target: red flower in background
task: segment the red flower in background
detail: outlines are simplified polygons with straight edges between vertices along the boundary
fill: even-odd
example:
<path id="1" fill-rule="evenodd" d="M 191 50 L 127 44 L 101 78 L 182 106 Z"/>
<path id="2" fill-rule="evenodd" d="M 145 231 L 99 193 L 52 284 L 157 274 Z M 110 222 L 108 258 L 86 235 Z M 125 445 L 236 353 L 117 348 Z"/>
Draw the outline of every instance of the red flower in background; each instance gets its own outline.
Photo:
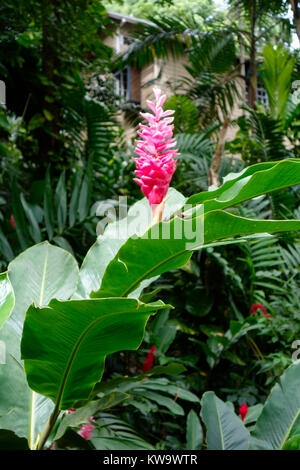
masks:
<path id="1" fill-rule="evenodd" d="M 145 373 L 151 370 L 152 369 L 155 356 L 155 352 L 156 348 L 155 346 L 151 346 L 148 353 L 142 366 L 142 372 Z"/>
<path id="2" fill-rule="evenodd" d="M 14 217 L 15 216 L 11 215 L 10 220 L 11 225 L 14 230 L 16 226 L 15 222 Z"/>
<path id="3" fill-rule="evenodd" d="M 272 317 L 270 314 L 269 316 L 265 306 L 262 304 L 253 304 L 251 307 L 251 312 L 253 316 L 255 314 L 257 310 L 261 310 L 265 318 L 272 318 Z"/>
<path id="4" fill-rule="evenodd" d="M 241 417 L 241 418 L 243 422 L 248 412 L 248 408 L 247 403 L 244 403 L 244 404 L 240 406 L 239 411 L 239 413 Z"/>

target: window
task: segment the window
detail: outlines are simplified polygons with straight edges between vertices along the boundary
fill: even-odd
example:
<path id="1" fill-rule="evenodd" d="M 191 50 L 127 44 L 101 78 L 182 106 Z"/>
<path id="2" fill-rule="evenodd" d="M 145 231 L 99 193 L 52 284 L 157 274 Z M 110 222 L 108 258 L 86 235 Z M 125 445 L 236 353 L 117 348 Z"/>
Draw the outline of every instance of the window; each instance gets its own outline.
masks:
<path id="1" fill-rule="evenodd" d="M 257 85 L 256 100 L 257 102 L 265 106 L 267 110 L 268 108 L 269 110 L 269 102 L 267 93 L 263 85 L 262 85 L 259 81 Z M 247 82 L 246 87 L 246 103 L 249 104 L 248 95 L 249 86 Z"/>
<path id="2" fill-rule="evenodd" d="M 262 104 L 268 109 L 269 108 L 269 104 L 268 97 L 267 93 L 265 89 L 262 85 L 258 83 L 257 88 L 257 101 Z"/>
<path id="3" fill-rule="evenodd" d="M 140 104 L 140 69 L 132 66 L 131 67 L 127 66 L 123 71 L 118 71 L 114 73 L 115 79 L 115 90 L 117 95 L 119 95 L 122 101 L 132 102 L 136 104 Z"/>
<path id="4" fill-rule="evenodd" d="M 261 75 L 261 64 L 257 64 L 257 84 L 256 99 L 257 103 L 264 105 L 268 110 L 269 108 L 269 102 L 267 93 L 265 87 L 264 89 L 263 81 Z M 249 87 L 250 69 L 250 65 L 248 61 L 245 63 L 246 81 L 246 103 L 249 104 L 248 95 Z"/>
<path id="5" fill-rule="evenodd" d="M 115 90 L 117 95 L 122 99 L 127 101 L 130 100 L 130 68 L 126 67 L 123 71 L 119 71 L 114 74 L 115 78 L 116 87 Z"/>

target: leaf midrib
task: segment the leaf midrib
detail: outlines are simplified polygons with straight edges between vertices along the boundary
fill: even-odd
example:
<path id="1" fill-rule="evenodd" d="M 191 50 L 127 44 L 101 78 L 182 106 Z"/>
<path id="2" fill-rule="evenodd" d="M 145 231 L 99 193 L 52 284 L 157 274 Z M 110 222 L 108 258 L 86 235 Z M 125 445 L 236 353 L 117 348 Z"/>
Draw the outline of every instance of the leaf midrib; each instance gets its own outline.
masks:
<path id="1" fill-rule="evenodd" d="M 162 266 L 175 258 L 180 256 L 190 251 L 192 252 L 194 250 L 190 249 L 192 250 L 183 250 L 169 257 L 163 261 L 156 265 L 141 276 L 129 287 L 121 294 L 121 297 L 127 297 L 130 292 L 131 292 L 140 285 L 140 283 L 149 277 L 149 275 L 158 269 Z M 246 219 L 252 221 L 253 223 L 258 222 L 296 222 L 296 220 L 265 220 L 261 219 L 255 220 L 257 219 L 250 219 L 242 217 L 232 216 L 237 218 Z M 210 212 L 223 212 L 222 210 L 218 209 L 214 210 Z M 222 236 L 221 238 L 219 237 L 214 240 L 214 241 L 218 240 L 222 240 Z M 229 237 L 224 237 L 224 239 L 225 239 Z M 199 216 L 197 217 L 201 217 L 203 216 Z M 208 241 L 209 243 L 212 241 Z"/>
<path id="2" fill-rule="evenodd" d="M 105 318 L 112 317 L 124 313 L 124 314 L 132 312 L 132 310 L 124 311 L 123 309 L 122 311 L 114 312 L 103 316 L 95 320 L 91 323 L 88 326 L 81 334 L 74 347 L 69 357 L 61 383 L 59 389 L 55 405 L 57 409 L 60 409 L 67 381 L 68 381 L 69 373 L 72 367 L 77 352 L 83 340 L 90 330 L 99 322 Z M 154 309 L 148 312 L 150 316 L 151 311 L 156 310 Z M 104 359 L 106 356 L 104 354 Z M 138 311 L 138 308 L 135 310 Z"/>
<path id="3" fill-rule="evenodd" d="M 290 434 L 296 421 L 300 414 L 300 408 L 299 408 L 296 414 L 289 427 L 287 431 L 279 448 L 279 450 L 282 450 L 283 448 L 290 436 Z"/>
<path id="4" fill-rule="evenodd" d="M 35 418 L 35 411 L 36 397 L 37 393 L 32 390 L 30 390 L 30 409 L 29 414 L 30 412 L 29 425 L 29 448 L 32 449 L 34 445 L 34 440 Z M 48 256 L 49 248 L 47 243 L 46 247 L 46 251 L 43 269 L 43 271 L 40 289 L 39 301 L 39 305 L 40 307 L 43 303 L 44 294 L 45 288 L 45 284 L 46 274 L 48 262 Z"/>

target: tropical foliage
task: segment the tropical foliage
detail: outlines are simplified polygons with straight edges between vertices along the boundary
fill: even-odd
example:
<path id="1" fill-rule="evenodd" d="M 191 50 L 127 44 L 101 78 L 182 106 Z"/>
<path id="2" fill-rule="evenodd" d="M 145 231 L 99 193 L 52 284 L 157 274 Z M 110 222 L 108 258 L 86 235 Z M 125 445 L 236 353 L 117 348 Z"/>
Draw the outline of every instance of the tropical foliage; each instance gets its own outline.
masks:
<path id="1" fill-rule="evenodd" d="M 114 1 L 7 1 L 0 12 L 0 77 L 6 85 L 6 97 L 0 108 L 0 449 L 27 450 L 58 449 L 113 450 L 300 450 L 300 337 L 299 276 L 300 258 L 299 51 L 295 46 L 295 34 L 300 34 L 297 2 L 249 0 L 228 2 L 227 9 L 209 0 L 188 3 L 184 0 Z M 159 85 L 167 90 L 166 101 L 155 88 L 156 103 L 147 103 L 154 115 L 143 114 L 150 127 L 143 125 L 136 151 L 134 141 L 145 105 L 119 96 L 115 78 L 123 73 L 148 70 L 154 60 L 156 75 L 140 89 Z M 105 8 L 144 19 L 141 25 L 132 18 L 130 43 L 116 54 L 110 46 L 116 38 L 118 16 L 108 15 Z M 184 74 L 161 81 L 168 60 L 182 61 Z M 158 135 L 150 128 L 153 118 L 161 122 Z M 157 214 L 154 198 L 161 195 Z M 136 176 L 142 181 L 143 197 Z M 160 158 L 166 166 L 156 166 Z M 155 189 L 151 197 L 146 190 Z"/>

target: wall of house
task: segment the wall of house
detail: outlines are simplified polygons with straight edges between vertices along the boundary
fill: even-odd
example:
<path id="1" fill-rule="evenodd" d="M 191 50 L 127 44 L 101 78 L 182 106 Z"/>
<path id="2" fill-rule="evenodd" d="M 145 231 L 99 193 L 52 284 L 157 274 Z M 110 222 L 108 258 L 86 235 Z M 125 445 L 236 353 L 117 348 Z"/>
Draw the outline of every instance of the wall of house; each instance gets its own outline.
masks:
<path id="1" fill-rule="evenodd" d="M 157 86 L 161 88 L 163 92 L 169 96 L 173 94 L 182 92 L 182 86 L 178 86 L 180 80 L 184 77 L 189 78 L 190 76 L 184 67 L 187 61 L 184 57 L 179 59 L 175 59 L 171 57 L 163 60 L 154 58 L 154 62 L 145 67 L 140 70 L 132 66 L 130 68 L 130 78 L 131 100 L 138 102 L 145 108 L 147 99 L 153 99 L 153 87 Z M 112 35 L 103 39 L 104 43 L 113 48 L 118 53 L 124 53 L 128 47 L 128 42 L 125 38 L 130 38 L 135 25 L 131 23 L 118 21 L 116 19 L 116 27 Z M 242 113 L 240 106 L 246 102 L 246 91 L 245 82 L 241 79 L 237 79 L 237 87 L 241 98 L 235 102 L 232 112 L 232 121 L 238 118 Z M 235 136 L 238 127 L 231 124 L 227 132 L 226 141 L 232 140 Z M 125 122 L 122 118 L 122 123 L 126 130 L 126 134 L 130 137 L 134 135 L 131 128 Z M 176 90 L 176 80 L 178 87 Z"/>

